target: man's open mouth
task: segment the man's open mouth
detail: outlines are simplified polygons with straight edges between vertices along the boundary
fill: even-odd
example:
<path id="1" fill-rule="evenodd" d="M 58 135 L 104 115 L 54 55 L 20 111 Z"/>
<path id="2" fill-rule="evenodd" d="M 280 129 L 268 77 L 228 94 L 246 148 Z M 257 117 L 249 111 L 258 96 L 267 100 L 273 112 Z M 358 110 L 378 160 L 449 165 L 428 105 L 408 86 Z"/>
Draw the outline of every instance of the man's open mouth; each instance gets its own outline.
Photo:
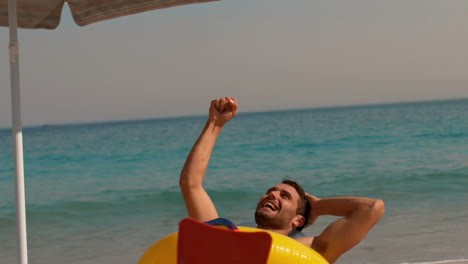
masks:
<path id="1" fill-rule="evenodd" d="M 267 201 L 263 203 L 262 208 L 268 208 L 272 211 L 276 211 L 278 210 L 278 206 L 273 202 L 269 201 Z"/>

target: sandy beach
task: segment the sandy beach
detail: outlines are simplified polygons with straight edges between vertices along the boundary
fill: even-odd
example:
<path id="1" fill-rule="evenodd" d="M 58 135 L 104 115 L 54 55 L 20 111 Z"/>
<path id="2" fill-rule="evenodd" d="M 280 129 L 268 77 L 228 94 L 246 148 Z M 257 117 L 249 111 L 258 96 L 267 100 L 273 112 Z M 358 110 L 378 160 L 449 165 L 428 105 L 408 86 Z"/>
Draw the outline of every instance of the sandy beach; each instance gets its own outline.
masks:
<path id="1" fill-rule="evenodd" d="M 431 262 L 427 262 L 409 263 L 400 263 L 403 264 L 468 264 L 468 260 L 464 259 L 462 260 L 444 260 Z"/>

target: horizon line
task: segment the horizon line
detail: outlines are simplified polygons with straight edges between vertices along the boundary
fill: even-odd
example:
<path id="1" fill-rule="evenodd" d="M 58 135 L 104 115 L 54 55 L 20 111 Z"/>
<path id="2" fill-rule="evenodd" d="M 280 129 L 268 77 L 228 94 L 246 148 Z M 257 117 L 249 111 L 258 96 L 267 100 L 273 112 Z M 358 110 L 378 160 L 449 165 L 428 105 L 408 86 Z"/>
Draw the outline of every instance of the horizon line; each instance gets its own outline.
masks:
<path id="1" fill-rule="evenodd" d="M 276 112 L 289 112 L 311 110 L 339 109 L 344 108 L 354 108 L 376 106 L 382 106 L 399 105 L 421 103 L 426 103 L 450 101 L 459 101 L 468 100 L 468 97 L 464 97 L 460 98 L 434 99 L 391 102 L 371 103 L 353 104 L 337 105 L 313 107 L 299 108 L 291 108 L 267 110 L 240 112 L 239 115 L 262 114 Z M 145 118 L 125 119 L 116 119 L 104 120 L 88 121 L 65 123 L 49 123 L 33 125 L 26 125 L 21 127 L 25 129 L 36 128 L 66 126 L 92 125 L 95 124 L 106 124 L 130 122 L 136 122 L 157 120 L 178 119 L 202 117 L 206 115 L 196 114 L 198 115 L 184 115 L 174 116 L 152 117 Z M 0 131 L 3 130 L 10 130 L 13 128 L 11 126 L 7 127 L 0 127 Z"/>

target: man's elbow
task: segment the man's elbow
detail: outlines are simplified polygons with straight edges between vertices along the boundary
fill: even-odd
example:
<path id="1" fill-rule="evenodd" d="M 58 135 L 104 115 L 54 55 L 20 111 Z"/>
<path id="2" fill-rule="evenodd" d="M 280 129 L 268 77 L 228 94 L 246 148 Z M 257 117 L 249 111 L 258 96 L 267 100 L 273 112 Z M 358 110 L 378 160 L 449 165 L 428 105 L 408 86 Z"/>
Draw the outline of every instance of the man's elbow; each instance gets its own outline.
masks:
<path id="1" fill-rule="evenodd" d="M 201 187 L 201 183 L 192 180 L 188 180 L 181 178 L 179 181 L 179 187 L 180 187 L 182 191 L 187 190 L 189 190 L 199 188 Z"/>
<path id="2" fill-rule="evenodd" d="M 179 186 L 182 190 L 187 189 L 189 189 L 191 185 L 193 186 L 193 184 L 192 184 L 188 181 L 183 179 L 180 179 L 179 182 Z"/>
<path id="3" fill-rule="evenodd" d="M 372 216 L 378 220 L 384 215 L 385 211 L 385 204 L 383 200 L 379 199 L 375 199 L 370 209 Z"/>

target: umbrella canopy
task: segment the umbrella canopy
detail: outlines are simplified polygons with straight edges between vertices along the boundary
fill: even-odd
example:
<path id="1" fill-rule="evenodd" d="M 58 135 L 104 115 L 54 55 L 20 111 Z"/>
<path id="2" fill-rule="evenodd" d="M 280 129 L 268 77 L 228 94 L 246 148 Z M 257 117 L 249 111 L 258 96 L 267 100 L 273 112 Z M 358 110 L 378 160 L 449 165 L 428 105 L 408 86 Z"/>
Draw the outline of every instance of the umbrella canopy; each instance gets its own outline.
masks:
<path id="1" fill-rule="evenodd" d="M 27 244 L 24 175 L 23 144 L 21 117 L 21 110 L 19 68 L 19 49 L 17 31 L 18 26 L 22 28 L 39 29 L 55 29 L 59 24 L 63 7 L 65 0 L 0 0 L 0 26 L 9 27 L 10 41 L 9 46 L 10 64 L 12 115 L 12 134 L 14 150 L 15 183 L 16 203 L 16 214 L 18 245 L 18 262 L 21 264 L 28 264 Z M 82 26 L 100 21 L 147 11 L 182 5 L 215 1 L 219 0 L 68 0 L 66 1 L 70 8 L 73 18 L 78 25 Z"/>
<path id="2" fill-rule="evenodd" d="M 100 21 L 157 9 L 167 8 L 180 5 L 200 3 L 219 0 L 66 0 L 17 0 L 17 19 L 19 28 L 38 29 L 54 29 L 59 25 L 63 6 L 67 3 L 71 11 L 74 20 L 79 26 L 83 26 Z M 0 26 L 8 27 L 8 0 L 0 0 Z"/>

